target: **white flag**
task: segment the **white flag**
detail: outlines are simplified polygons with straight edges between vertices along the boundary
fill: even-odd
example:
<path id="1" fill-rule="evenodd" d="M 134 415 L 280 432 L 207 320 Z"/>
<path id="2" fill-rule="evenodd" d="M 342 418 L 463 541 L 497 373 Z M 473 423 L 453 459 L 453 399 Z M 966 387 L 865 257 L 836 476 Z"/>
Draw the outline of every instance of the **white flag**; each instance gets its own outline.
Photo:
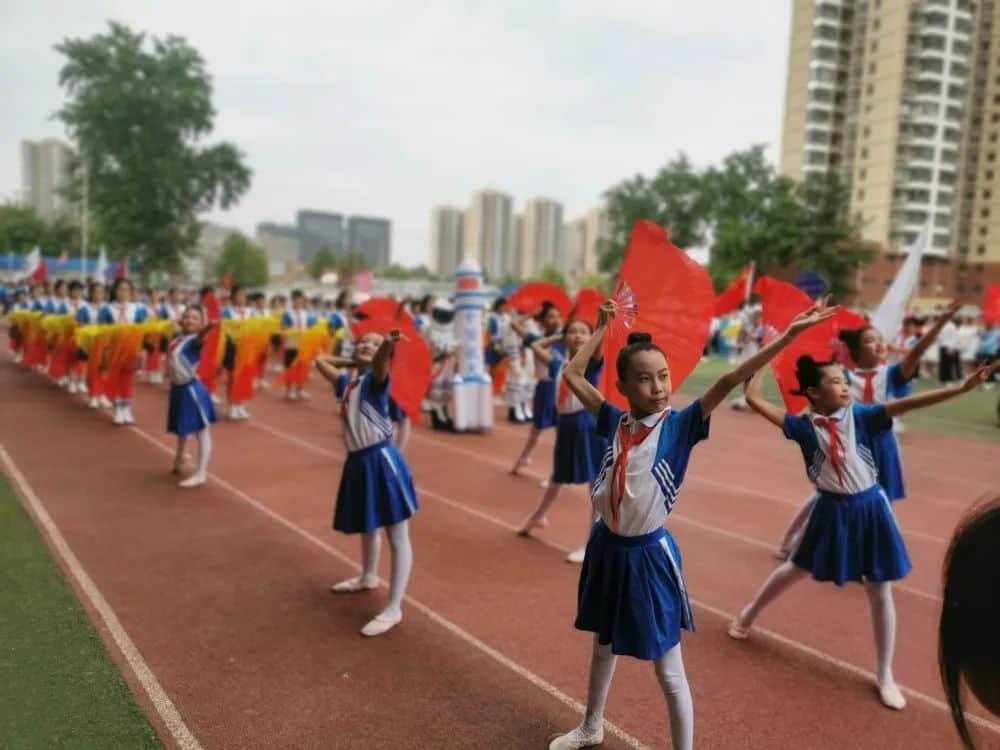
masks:
<path id="1" fill-rule="evenodd" d="M 907 258 L 901 266 L 879 306 L 871 319 L 872 326 L 881 333 L 884 341 L 889 343 L 894 340 L 902 324 L 907 304 L 919 281 L 922 256 L 929 238 L 929 227 L 925 226 L 909 248 Z"/>
<path id="2" fill-rule="evenodd" d="M 98 258 L 95 276 L 95 281 L 102 284 L 106 283 L 107 280 L 108 264 L 106 253 L 106 248 L 101 247 Z"/>

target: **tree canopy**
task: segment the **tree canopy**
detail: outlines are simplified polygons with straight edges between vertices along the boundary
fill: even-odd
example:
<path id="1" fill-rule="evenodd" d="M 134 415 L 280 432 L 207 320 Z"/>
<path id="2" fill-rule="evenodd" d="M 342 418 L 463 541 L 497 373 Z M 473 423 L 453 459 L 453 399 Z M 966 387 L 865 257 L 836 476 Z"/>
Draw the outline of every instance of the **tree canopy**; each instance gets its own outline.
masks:
<path id="1" fill-rule="evenodd" d="M 226 237 L 215 265 L 216 275 L 220 278 L 231 272 L 234 283 L 241 286 L 262 286 L 268 283 L 269 277 L 269 265 L 266 250 L 253 242 L 241 233 L 232 233 Z"/>
<path id="2" fill-rule="evenodd" d="M 88 203 L 113 257 L 127 256 L 137 261 L 147 273 L 154 271 L 178 272 L 184 256 L 192 253 L 200 233 L 198 215 L 217 205 L 225 209 L 235 204 L 250 186 L 251 174 L 235 144 L 202 145 L 202 140 L 213 131 L 212 82 L 201 55 L 180 36 L 147 37 L 113 21 L 106 32 L 87 39 L 66 39 L 55 48 L 65 59 L 58 78 L 68 97 L 57 114 L 80 149 L 71 191 L 79 198 L 85 171 L 88 185 Z"/>

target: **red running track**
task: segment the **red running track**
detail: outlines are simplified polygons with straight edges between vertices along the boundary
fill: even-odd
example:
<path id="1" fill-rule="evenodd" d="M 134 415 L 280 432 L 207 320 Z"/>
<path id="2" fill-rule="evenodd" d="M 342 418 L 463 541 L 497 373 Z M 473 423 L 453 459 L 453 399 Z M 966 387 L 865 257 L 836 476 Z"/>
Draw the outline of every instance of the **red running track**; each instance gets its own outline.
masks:
<path id="1" fill-rule="evenodd" d="M 36 376 L 5 362 L 0 369 L 0 387 L 9 397 L 0 442 L 104 596 L 199 745 L 204 748 L 421 747 L 543 748 L 549 735 L 575 725 L 585 695 L 590 636 L 572 629 L 578 568 L 562 560 L 586 533 L 588 506 L 583 488 L 568 489 L 552 511 L 550 528 L 529 540 L 512 533 L 541 497 L 537 480 L 548 468 L 553 435 L 545 435 L 534 458 L 535 476 L 511 477 L 506 471 L 521 448 L 527 429 L 500 423 L 491 435 L 444 435 L 417 428 L 407 450 L 423 508 L 412 524 L 415 565 L 403 624 L 380 639 L 363 639 L 356 631 L 382 606 L 385 590 L 349 597 L 328 594 L 328 584 L 353 574 L 359 543 L 329 529 L 344 449 L 331 395 L 315 381 L 313 401 L 288 404 L 265 392 L 251 404 L 252 422 L 217 424 L 210 485 L 182 492 L 168 473 L 173 445 L 164 428 L 166 401 L 163 389 L 139 386 L 135 428 L 113 428 L 106 412 L 96 413 Z M 696 708 L 697 748 L 957 748 L 934 668 L 940 568 L 949 534 L 962 510 L 995 481 L 995 445 L 912 432 L 902 437 L 911 497 L 896 506 L 915 569 L 897 590 L 897 677 L 908 689 L 909 706 L 900 714 L 881 707 L 871 686 L 874 651 L 866 599 L 861 589 L 803 582 L 765 613 L 752 640 L 737 644 L 724 635 L 729 618 L 746 602 L 775 564 L 770 552 L 807 489 L 797 448 L 760 419 L 719 409 L 710 440 L 697 448 L 670 527 L 681 548 L 698 631 L 684 636 L 683 648 Z M 605 747 L 664 747 L 668 737 L 665 705 L 649 664 L 621 659 L 606 716 L 615 728 Z M 110 648 L 168 745 L 178 744 L 114 646 Z M 1000 748 L 1000 724 L 972 706 L 981 747 Z"/>

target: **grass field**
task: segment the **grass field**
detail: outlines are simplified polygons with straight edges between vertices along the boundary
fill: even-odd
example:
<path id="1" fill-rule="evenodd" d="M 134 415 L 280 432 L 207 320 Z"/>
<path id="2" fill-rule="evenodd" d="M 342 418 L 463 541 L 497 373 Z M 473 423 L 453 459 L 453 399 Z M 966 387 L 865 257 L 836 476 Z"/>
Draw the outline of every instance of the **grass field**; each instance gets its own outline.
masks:
<path id="1" fill-rule="evenodd" d="M 0 474 L 0 746 L 6 750 L 49 750 L 55 748 L 87 750 L 140 750 L 162 746 L 127 687 L 36 528 L 17 499 L 7 478 Z"/>
<path id="2" fill-rule="evenodd" d="M 997 390 L 983 391 L 977 390 L 941 404 L 911 413 L 905 416 L 906 427 L 921 430 L 1000 442 L 1000 428 L 997 424 L 997 401 L 1000 396 Z M 693 395 L 704 391 L 712 382 L 730 367 L 724 359 L 713 358 L 702 362 L 683 384 L 680 392 Z M 776 403 L 782 403 L 776 384 L 769 370 L 765 386 L 765 396 Z M 936 381 L 925 378 L 916 382 L 916 391 L 922 391 L 939 387 Z"/>

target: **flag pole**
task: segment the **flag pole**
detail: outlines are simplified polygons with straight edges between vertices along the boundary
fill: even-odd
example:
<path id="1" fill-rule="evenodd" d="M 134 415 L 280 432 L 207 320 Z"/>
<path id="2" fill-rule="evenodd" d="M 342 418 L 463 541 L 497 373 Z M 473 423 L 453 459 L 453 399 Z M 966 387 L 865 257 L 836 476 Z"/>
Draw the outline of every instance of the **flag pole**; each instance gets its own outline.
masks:
<path id="1" fill-rule="evenodd" d="M 81 281 L 85 283 L 87 275 L 86 265 L 89 233 L 89 212 L 88 201 L 89 197 L 88 172 L 86 161 L 87 160 L 83 159 L 83 186 L 81 216 Z"/>

